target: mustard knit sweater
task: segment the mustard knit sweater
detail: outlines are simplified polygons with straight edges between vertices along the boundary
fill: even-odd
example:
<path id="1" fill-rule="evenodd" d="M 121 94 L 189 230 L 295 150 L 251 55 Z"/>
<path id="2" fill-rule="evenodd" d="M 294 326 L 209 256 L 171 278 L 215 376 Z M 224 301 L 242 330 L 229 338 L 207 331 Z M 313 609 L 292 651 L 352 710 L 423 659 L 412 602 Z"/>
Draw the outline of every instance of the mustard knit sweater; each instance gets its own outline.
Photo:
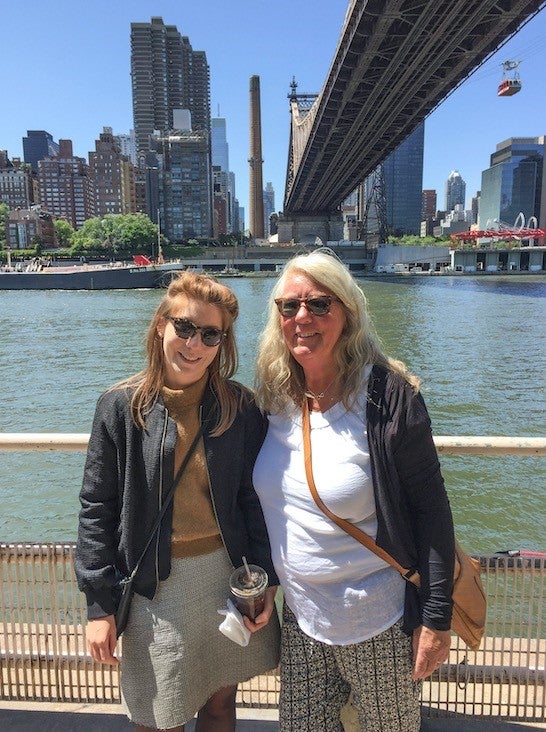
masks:
<path id="1" fill-rule="evenodd" d="M 209 477 L 206 463 L 202 439 L 198 444 L 175 490 L 173 501 L 172 540 L 172 557 L 185 557 L 201 555 L 214 551 L 223 545 L 218 525 L 215 516 L 209 486 Z M 199 428 L 199 407 L 208 379 L 207 372 L 199 381 L 186 388 L 179 390 L 173 390 L 166 387 L 162 388 L 163 400 L 169 414 L 177 423 L 178 437 L 175 450 L 175 475 L 182 462 L 189 447 Z"/>

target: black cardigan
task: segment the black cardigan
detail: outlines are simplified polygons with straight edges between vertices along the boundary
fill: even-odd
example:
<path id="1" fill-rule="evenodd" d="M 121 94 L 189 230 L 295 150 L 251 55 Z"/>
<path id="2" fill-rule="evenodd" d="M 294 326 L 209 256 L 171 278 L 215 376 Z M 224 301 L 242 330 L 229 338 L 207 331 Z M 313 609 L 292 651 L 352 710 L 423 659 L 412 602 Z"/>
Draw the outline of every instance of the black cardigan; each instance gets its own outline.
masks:
<path id="1" fill-rule="evenodd" d="M 368 385 L 367 420 L 368 439 L 378 521 L 377 544 L 387 551 L 403 566 L 419 569 L 422 587 L 419 591 L 411 584 L 407 583 L 404 619 L 404 629 L 409 635 L 420 623 L 432 629 L 445 630 L 450 628 L 451 617 L 454 562 L 454 532 L 451 512 L 431 431 L 430 419 L 422 395 L 414 391 L 411 385 L 399 375 L 381 367 L 373 366 Z"/>
<path id="2" fill-rule="evenodd" d="M 111 615 L 115 609 L 115 587 L 120 577 L 128 575 L 140 556 L 164 496 L 171 486 L 174 476 L 174 454 L 177 435 L 177 426 L 159 398 L 147 417 L 145 430 L 134 423 L 130 406 L 131 391 L 122 389 L 107 392 L 99 399 L 91 432 L 80 497 L 81 507 L 75 559 L 75 569 L 79 588 L 86 594 L 89 619 Z M 234 568 L 242 565 L 242 556 L 267 570 L 271 586 L 279 583 L 271 561 L 268 536 L 260 504 L 252 484 L 253 465 L 264 438 L 267 424 L 248 391 L 241 385 L 231 382 L 239 395 L 242 391 L 243 405 L 230 428 L 217 438 L 210 435 L 212 426 L 204 431 L 204 446 L 214 508 L 224 543 Z M 170 575 L 172 503 L 162 522 L 158 540 L 152 543 L 141 565 L 135 583 L 136 592 L 149 598 L 153 597 L 159 582 Z M 217 399 L 209 384 L 203 396 L 202 414 L 207 415 L 217 406 Z"/>

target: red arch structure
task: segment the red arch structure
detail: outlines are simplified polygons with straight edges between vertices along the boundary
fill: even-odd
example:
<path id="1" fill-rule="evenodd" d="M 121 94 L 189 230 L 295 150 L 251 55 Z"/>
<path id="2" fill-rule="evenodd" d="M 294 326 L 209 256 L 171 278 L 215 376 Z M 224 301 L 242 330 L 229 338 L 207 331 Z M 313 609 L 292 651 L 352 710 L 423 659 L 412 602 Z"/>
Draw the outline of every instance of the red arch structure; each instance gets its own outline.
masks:
<path id="1" fill-rule="evenodd" d="M 542 239 L 546 239 L 546 230 L 539 228 L 522 228 L 505 227 L 498 229 L 492 229 L 468 231 L 451 234 L 450 238 L 453 244 L 458 240 L 464 242 L 471 240 L 476 240 L 481 238 L 505 240 L 517 240 Z"/>

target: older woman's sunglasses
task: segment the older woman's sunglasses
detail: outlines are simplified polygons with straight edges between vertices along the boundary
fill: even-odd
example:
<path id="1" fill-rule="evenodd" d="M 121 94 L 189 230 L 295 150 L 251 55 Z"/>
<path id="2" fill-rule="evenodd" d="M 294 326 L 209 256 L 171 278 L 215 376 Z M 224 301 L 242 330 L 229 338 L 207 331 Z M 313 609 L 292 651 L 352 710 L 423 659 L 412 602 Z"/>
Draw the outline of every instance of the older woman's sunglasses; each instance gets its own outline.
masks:
<path id="1" fill-rule="evenodd" d="M 274 299 L 280 314 L 284 317 L 290 318 L 295 316 L 302 305 L 312 314 L 318 316 L 323 316 L 330 312 L 331 305 L 333 301 L 341 302 L 337 297 L 323 295 L 309 298 L 282 298 Z"/>
<path id="2" fill-rule="evenodd" d="M 164 317 L 172 322 L 177 336 L 184 340 L 190 339 L 199 331 L 202 342 L 205 346 L 212 347 L 218 346 L 226 335 L 225 332 L 213 326 L 198 326 L 186 318 L 178 318 L 174 317 L 169 314 L 165 314 Z"/>

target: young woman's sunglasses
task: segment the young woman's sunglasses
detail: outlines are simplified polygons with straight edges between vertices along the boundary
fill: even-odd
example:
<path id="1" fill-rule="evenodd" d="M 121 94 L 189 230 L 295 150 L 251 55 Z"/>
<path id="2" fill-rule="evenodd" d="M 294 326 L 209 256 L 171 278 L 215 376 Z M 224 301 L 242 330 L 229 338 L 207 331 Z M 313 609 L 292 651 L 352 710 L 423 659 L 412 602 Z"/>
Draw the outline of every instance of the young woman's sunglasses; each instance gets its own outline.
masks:
<path id="1" fill-rule="evenodd" d="M 186 318 L 178 318 L 174 317 L 169 314 L 165 314 L 164 317 L 172 322 L 177 336 L 184 340 L 192 338 L 199 331 L 202 342 L 205 346 L 212 347 L 218 346 L 226 335 L 223 331 L 213 326 L 198 326 Z"/>
<path id="2" fill-rule="evenodd" d="M 279 298 L 274 300 L 281 315 L 288 318 L 294 317 L 298 312 L 303 304 L 309 312 L 317 316 L 322 316 L 330 312 L 331 303 L 335 301 L 340 302 L 339 298 L 325 295 L 308 298 Z"/>

